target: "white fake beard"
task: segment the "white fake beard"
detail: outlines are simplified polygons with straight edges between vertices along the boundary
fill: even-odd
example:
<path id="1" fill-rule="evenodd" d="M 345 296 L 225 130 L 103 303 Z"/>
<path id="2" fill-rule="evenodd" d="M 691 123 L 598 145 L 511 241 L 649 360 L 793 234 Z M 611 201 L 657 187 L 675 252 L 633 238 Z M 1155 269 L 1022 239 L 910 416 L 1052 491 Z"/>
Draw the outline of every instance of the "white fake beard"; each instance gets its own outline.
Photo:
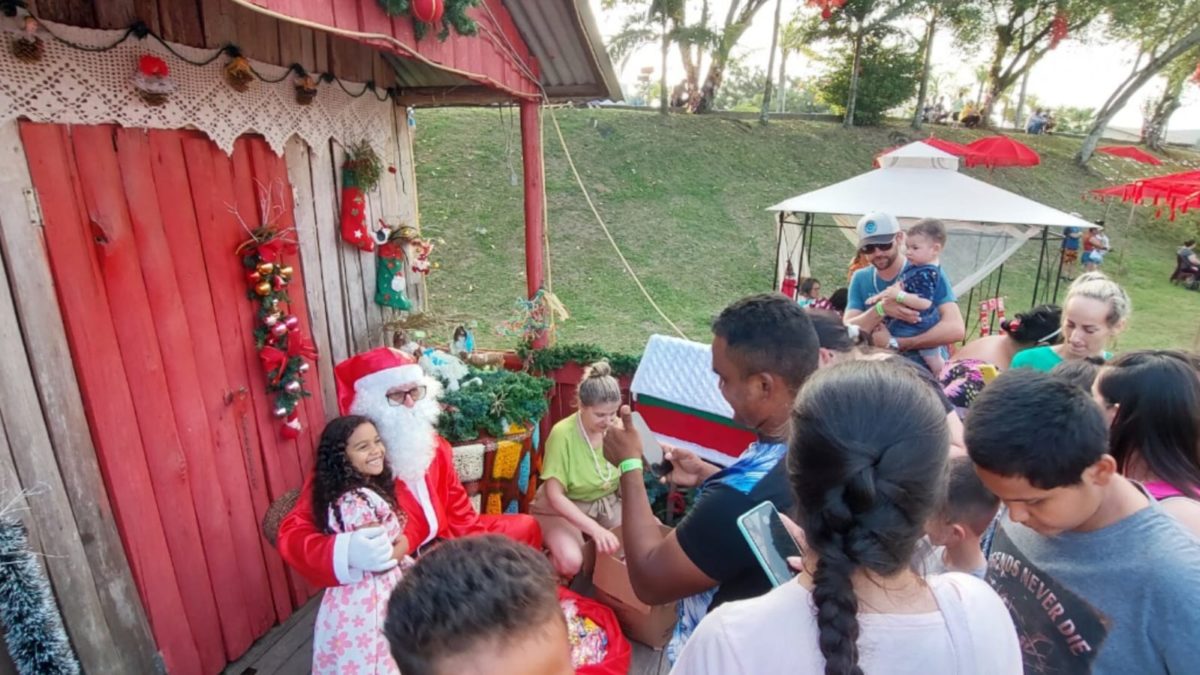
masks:
<path id="1" fill-rule="evenodd" d="M 436 453 L 437 446 L 435 425 L 440 414 L 439 398 L 442 392 L 441 383 L 426 377 L 421 383 L 426 386 L 426 396 L 411 407 L 391 405 L 386 396 L 387 391 L 396 385 L 392 382 L 383 387 L 357 391 L 350 410 L 351 414 L 363 415 L 373 422 L 386 449 L 388 462 L 395 477 L 412 484 L 422 480 Z"/>

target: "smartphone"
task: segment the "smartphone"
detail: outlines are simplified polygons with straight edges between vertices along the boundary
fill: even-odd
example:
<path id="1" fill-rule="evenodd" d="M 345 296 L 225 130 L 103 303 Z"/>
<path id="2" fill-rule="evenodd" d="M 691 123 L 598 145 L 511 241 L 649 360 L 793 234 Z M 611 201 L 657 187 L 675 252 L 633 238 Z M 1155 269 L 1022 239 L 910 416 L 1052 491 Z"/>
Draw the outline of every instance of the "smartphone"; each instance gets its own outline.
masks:
<path id="1" fill-rule="evenodd" d="M 639 412 L 633 412 L 631 416 L 634 426 L 641 438 L 644 457 L 655 476 L 662 477 L 670 473 L 674 469 L 670 462 L 664 459 L 664 451 L 661 445 Z"/>
<path id="2" fill-rule="evenodd" d="M 765 501 L 738 517 L 737 524 L 739 528 L 773 586 L 778 586 L 792 579 L 797 573 L 787 565 L 787 557 L 802 556 L 800 548 L 785 527 L 774 505 L 770 501 Z"/>

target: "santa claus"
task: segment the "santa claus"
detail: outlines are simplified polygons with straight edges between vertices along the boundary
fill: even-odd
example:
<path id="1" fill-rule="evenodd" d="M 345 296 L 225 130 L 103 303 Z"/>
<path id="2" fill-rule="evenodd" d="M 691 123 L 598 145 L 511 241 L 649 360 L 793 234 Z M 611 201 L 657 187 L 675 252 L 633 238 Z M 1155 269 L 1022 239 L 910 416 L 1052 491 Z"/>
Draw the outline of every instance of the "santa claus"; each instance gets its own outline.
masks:
<path id="1" fill-rule="evenodd" d="M 501 533 L 540 549 L 541 533 L 536 521 L 528 515 L 481 516 L 475 512 L 455 471 L 451 446 L 434 431 L 440 411 L 441 386 L 437 380 L 426 376 L 418 364 L 406 354 L 384 347 L 351 357 L 334 367 L 340 414 L 364 415 L 374 423 L 386 448 L 393 476 L 398 507 L 408 515 L 404 533 L 412 553 L 437 540 L 483 533 Z M 358 581 L 365 572 L 380 572 L 397 565 L 392 546 L 382 528 L 367 528 L 336 535 L 325 535 L 314 526 L 312 508 L 312 476 L 308 477 L 295 507 L 284 518 L 278 532 L 278 548 L 282 558 L 316 586 L 327 587 Z"/>

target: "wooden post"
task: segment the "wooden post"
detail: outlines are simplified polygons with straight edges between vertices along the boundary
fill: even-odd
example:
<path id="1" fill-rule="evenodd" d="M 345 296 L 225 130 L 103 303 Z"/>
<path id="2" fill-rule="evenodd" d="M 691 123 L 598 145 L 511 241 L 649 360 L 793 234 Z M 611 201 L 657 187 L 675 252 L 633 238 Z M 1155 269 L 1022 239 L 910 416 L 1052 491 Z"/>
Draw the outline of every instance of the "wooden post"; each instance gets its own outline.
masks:
<path id="1" fill-rule="evenodd" d="M 527 287 L 528 296 L 532 299 L 543 286 L 544 194 L 544 179 L 542 161 L 540 114 L 540 101 L 523 99 L 520 103 L 520 113 L 524 178 L 525 243 Z M 537 336 L 533 346 L 538 348 L 546 346 L 547 336 L 543 333 Z"/>

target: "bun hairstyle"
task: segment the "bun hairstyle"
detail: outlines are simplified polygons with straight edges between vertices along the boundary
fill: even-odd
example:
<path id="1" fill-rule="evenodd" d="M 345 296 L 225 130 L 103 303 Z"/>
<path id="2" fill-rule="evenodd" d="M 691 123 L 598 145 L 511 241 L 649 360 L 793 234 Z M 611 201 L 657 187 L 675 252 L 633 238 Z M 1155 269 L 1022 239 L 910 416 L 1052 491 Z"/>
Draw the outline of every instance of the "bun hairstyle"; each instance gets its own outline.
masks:
<path id="1" fill-rule="evenodd" d="M 1001 322 L 1000 326 L 1002 330 L 1018 343 L 1027 344 L 1042 344 L 1051 345 L 1061 343 L 1062 310 L 1058 305 L 1045 304 L 1036 307 L 1027 313 L 1019 313 L 1012 319 L 1007 319 Z"/>
<path id="2" fill-rule="evenodd" d="M 1105 303 L 1109 306 L 1109 312 L 1107 318 L 1107 323 L 1110 328 L 1127 319 L 1132 314 L 1132 304 L 1128 295 L 1122 287 L 1101 272 L 1088 272 L 1081 275 L 1070 285 L 1064 306 L 1073 298 L 1078 297 L 1088 298 Z"/>
<path id="3" fill-rule="evenodd" d="M 601 360 L 585 368 L 581 382 L 578 388 L 578 400 L 580 407 L 589 407 L 613 403 L 620 403 L 622 399 L 619 383 L 611 374 L 611 365 L 605 360 Z"/>
<path id="4" fill-rule="evenodd" d="M 826 675 L 862 675 L 857 640 L 859 636 L 858 601 L 850 578 L 860 570 L 887 577 L 909 568 L 925 523 L 942 502 L 949 442 L 944 410 L 929 385 L 910 369 L 886 362 L 860 360 L 844 363 L 820 371 L 802 388 L 793 413 L 793 431 L 787 466 L 796 501 L 798 518 L 817 560 L 813 581 L 813 596 Z"/>

